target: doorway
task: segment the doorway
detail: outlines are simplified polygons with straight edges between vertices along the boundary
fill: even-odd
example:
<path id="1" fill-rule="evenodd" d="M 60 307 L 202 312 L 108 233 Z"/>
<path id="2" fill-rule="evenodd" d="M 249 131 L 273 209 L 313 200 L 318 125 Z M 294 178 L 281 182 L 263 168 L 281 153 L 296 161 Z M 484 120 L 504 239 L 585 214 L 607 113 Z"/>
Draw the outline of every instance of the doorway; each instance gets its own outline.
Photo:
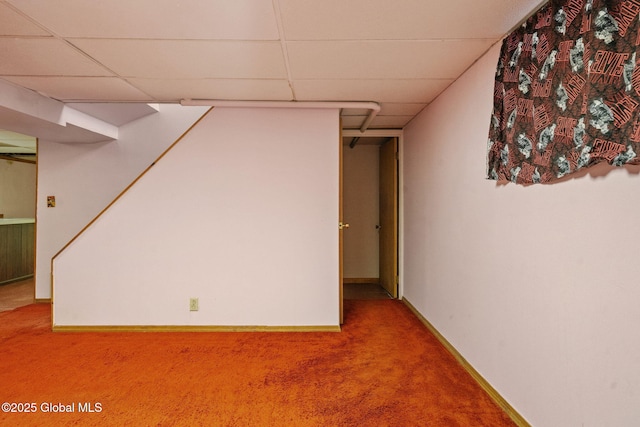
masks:
<path id="1" fill-rule="evenodd" d="M 399 199 L 398 188 L 399 174 L 398 155 L 399 137 L 394 135 L 390 136 L 343 136 L 342 144 L 343 210 L 344 221 L 350 225 L 344 232 L 343 269 L 343 291 L 345 299 L 374 299 L 399 297 L 398 251 Z"/>
<path id="2" fill-rule="evenodd" d="M 8 310 L 35 302 L 35 229 L 37 182 L 37 140 L 33 137 L 0 129 L 0 311 Z"/>

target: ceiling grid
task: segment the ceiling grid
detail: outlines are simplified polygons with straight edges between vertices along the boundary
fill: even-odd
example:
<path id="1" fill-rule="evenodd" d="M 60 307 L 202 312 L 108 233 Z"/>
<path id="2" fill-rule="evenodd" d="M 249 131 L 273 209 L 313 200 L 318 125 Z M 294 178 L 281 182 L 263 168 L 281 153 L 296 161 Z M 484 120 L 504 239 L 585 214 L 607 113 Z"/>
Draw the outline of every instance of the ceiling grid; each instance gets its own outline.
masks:
<path id="1" fill-rule="evenodd" d="M 0 79 L 65 103 L 177 103 L 184 99 L 287 101 L 376 102 L 382 106 L 369 128 L 401 129 L 520 21 L 540 5 L 541 0 L 449 0 L 445 2 L 434 0 L 236 0 L 114 0 L 107 2 L 88 2 L 84 0 L 0 0 Z M 358 128 L 368 112 L 344 110 L 343 117 L 344 128 Z"/>

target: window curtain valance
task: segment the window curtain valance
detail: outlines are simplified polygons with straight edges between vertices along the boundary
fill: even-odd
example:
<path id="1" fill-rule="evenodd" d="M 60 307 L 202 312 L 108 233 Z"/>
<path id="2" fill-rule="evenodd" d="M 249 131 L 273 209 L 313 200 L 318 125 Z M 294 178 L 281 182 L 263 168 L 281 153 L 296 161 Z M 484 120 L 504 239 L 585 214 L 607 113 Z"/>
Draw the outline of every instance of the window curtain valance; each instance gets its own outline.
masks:
<path id="1" fill-rule="evenodd" d="M 601 162 L 617 166 L 640 163 L 640 70 L 637 63 L 640 58 L 636 53 L 640 40 L 639 26 L 640 0 L 551 0 L 520 27 L 504 39 L 496 73 L 493 111 L 489 132 L 487 178 L 526 184 L 549 182 Z"/>

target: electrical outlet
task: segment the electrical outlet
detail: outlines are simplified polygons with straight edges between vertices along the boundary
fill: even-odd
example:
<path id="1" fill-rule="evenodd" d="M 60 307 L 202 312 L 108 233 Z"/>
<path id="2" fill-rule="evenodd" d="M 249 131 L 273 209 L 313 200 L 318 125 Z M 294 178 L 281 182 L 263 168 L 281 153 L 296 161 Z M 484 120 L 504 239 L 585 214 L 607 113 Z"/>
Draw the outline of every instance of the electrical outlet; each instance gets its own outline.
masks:
<path id="1" fill-rule="evenodd" d="M 190 298 L 189 305 L 190 312 L 191 311 L 198 311 L 199 309 L 199 302 L 198 298 Z"/>

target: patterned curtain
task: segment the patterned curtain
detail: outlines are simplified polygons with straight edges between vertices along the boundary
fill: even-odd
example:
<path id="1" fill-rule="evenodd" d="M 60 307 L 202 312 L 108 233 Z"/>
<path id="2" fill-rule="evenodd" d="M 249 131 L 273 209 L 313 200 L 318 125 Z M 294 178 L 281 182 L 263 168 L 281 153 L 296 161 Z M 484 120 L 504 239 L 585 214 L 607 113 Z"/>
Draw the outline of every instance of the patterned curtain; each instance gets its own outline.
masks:
<path id="1" fill-rule="evenodd" d="M 637 65 L 636 51 L 640 41 L 639 24 L 640 0 L 552 0 L 504 40 L 496 73 L 493 113 L 489 132 L 487 177 L 494 180 L 508 180 L 521 184 L 549 182 L 601 162 L 617 166 L 640 163 L 640 92 L 640 69 Z"/>

